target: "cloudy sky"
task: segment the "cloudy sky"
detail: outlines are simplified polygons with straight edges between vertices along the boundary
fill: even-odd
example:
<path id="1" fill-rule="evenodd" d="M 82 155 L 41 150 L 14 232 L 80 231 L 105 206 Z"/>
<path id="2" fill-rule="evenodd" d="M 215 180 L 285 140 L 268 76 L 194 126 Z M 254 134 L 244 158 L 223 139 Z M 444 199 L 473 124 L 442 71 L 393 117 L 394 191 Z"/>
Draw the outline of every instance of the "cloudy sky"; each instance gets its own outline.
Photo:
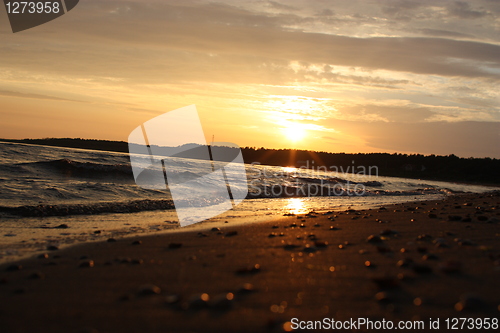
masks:
<path id="1" fill-rule="evenodd" d="M 306 149 L 336 152 L 395 152 L 500 158 L 500 0 L 461 1 L 303 0 L 229 0 L 221 1 L 189 0 L 185 1 L 149 0 L 84 0 L 69 13 L 44 25 L 13 34 L 3 6 L 0 11 L 0 138 L 78 137 L 126 141 L 130 132 L 142 123 L 165 112 L 193 104 L 197 106 L 207 139 L 233 142 L 241 146 Z"/>

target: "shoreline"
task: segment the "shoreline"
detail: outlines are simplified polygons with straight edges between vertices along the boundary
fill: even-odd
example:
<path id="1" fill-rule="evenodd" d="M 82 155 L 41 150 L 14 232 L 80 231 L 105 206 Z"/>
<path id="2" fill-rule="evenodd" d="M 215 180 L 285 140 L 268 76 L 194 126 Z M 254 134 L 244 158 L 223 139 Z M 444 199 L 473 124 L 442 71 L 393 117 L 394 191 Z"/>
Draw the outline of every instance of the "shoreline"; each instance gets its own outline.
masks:
<path id="1" fill-rule="evenodd" d="M 496 318 L 500 317 L 500 287 L 498 283 L 500 276 L 500 192 L 479 194 L 465 194 L 432 201 L 419 201 L 393 205 L 380 209 L 286 216 L 273 221 L 234 226 L 212 226 L 146 236 L 128 237 L 109 242 L 79 244 L 58 251 L 48 251 L 46 255 L 0 265 L 0 294 L 4 300 L 0 306 L 0 331 L 7 332 L 274 332 L 286 331 L 290 327 L 292 318 L 303 320 L 370 318 L 374 320 L 421 320 L 428 324 L 429 318 L 451 318 L 455 317 Z M 442 331 L 426 327 L 422 331 Z"/>

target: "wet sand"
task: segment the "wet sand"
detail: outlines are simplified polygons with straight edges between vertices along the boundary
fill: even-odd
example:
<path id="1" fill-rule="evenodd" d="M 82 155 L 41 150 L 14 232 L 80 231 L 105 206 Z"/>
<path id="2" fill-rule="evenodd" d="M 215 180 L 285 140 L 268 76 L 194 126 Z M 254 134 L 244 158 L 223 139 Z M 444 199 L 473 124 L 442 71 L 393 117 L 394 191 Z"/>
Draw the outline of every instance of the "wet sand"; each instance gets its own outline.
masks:
<path id="1" fill-rule="evenodd" d="M 0 332 L 280 332 L 290 329 L 292 317 L 304 321 L 332 318 L 339 321 L 361 318 L 375 320 L 422 320 L 426 327 L 418 332 L 446 331 L 445 318 L 500 318 L 500 193 L 456 196 L 445 200 L 400 204 L 372 210 L 335 212 L 284 217 L 276 221 L 233 227 L 182 232 L 80 245 L 61 250 L 48 250 L 46 255 L 0 266 Z M 440 329 L 429 329 L 429 318 L 440 318 Z M 357 332 L 371 332 L 376 330 L 358 326 Z"/>

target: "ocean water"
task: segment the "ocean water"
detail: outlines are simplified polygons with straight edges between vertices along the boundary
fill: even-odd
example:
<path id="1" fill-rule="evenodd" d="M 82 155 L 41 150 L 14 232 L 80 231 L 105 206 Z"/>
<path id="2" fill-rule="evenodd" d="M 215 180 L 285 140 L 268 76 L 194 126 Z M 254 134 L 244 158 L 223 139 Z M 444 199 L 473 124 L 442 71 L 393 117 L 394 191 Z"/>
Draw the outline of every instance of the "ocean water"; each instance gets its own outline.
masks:
<path id="1" fill-rule="evenodd" d="M 377 176 L 375 167 L 363 175 L 353 173 L 327 172 L 318 168 L 311 170 L 259 165 L 246 160 L 245 168 L 247 179 L 246 185 L 249 194 L 243 202 L 231 210 L 208 220 L 185 228 L 179 227 L 171 195 L 169 189 L 144 189 L 135 184 L 129 154 L 0 142 L 0 260 L 9 260 L 45 250 L 48 245 L 60 246 L 117 237 L 158 232 L 174 232 L 220 225 L 231 226 L 243 223 L 271 220 L 287 213 L 304 214 L 312 210 L 319 212 L 323 211 L 372 208 L 390 204 L 419 200 L 433 200 L 453 193 L 490 191 L 498 188 L 442 182 Z M 184 158 L 175 158 L 168 165 L 174 165 L 177 178 L 182 181 L 184 176 L 194 180 L 204 167 L 203 161 Z M 175 198 L 198 206 L 209 206 L 219 201 L 216 196 L 194 202 L 190 194 L 182 198 Z M 237 177 L 229 172 L 228 178 Z"/>

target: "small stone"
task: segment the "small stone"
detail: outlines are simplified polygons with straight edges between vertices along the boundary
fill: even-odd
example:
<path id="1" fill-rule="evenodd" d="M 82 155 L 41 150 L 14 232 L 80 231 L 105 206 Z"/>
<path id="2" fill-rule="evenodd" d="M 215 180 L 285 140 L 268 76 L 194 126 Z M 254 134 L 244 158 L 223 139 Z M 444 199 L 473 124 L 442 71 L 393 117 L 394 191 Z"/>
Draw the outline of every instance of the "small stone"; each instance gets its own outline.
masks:
<path id="1" fill-rule="evenodd" d="M 221 229 L 217 227 L 213 227 L 212 229 L 211 227 L 211 231 L 221 231 Z"/>
<path id="2" fill-rule="evenodd" d="M 182 247 L 183 245 L 183 243 L 175 243 L 173 242 L 169 244 L 168 247 L 170 249 L 177 249 Z"/>
<path id="3" fill-rule="evenodd" d="M 49 245 L 51 246 L 47 246 L 47 250 L 52 251 L 60 250 L 59 249 L 59 247 L 54 245 Z"/>
<path id="4" fill-rule="evenodd" d="M 417 297 L 413 300 L 413 304 L 416 306 L 420 306 L 424 303 L 422 298 L 418 297 Z"/>
<path id="5" fill-rule="evenodd" d="M 227 310 L 231 308 L 233 304 L 234 298 L 234 294 L 232 293 L 222 293 L 224 294 L 215 295 L 210 302 L 210 306 L 217 309 L 222 310 Z"/>
<path id="6" fill-rule="evenodd" d="M 434 254 L 430 253 L 425 255 L 421 258 L 424 260 L 439 260 L 438 256 Z"/>
<path id="7" fill-rule="evenodd" d="M 227 232 L 225 235 L 225 237 L 230 237 L 238 235 L 238 232 L 236 231 L 229 231 L 231 232 Z"/>
<path id="8" fill-rule="evenodd" d="M 66 229 L 70 227 L 66 224 L 61 224 L 57 226 L 54 228 L 62 229 Z"/>
<path id="9" fill-rule="evenodd" d="M 142 245 L 142 241 L 138 240 L 134 241 L 130 244 L 135 245 Z"/>
<path id="10" fill-rule="evenodd" d="M 381 234 L 379 235 L 387 236 L 391 235 L 395 235 L 399 233 L 398 232 L 394 230 L 390 229 L 385 229 L 379 233 Z"/>
<path id="11" fill-rule="evenodd" d="M 309 245 L 311 244 L 305 244 L 307 245 L 303 248 L 303 252 L 309 253 L 313 253 L 319 250 L 318 249 L 318 248 L 314 246 Z"/>
<path id="12" fill-rule="evenodd" d="M 468 293 L 460 296 L 460 300 L 459 302 L 455 304 L 455 310 L 460 311 L 473 311 L 480 310 L 486 307 L 487 305 L 483 298 L 482 298 L 478 295 L 470 293 Z"/>
<path id="13" fill-rule="evenodd" d="M 18 264 L 11 264 L 13 265 L 9 265 L 6 269 L 6 271 L 19 271 L 23 269 L 23 266 Z"/>
<path id="14" fill-rule="evenodd" d="M 379 236 L 375 235 L 370 235 L 369 237 L 368 235 L 367 242 L 372 243 L 381 243 L 382 241 L 382 240 Z"/>
<path id="15" fill-rule="evenodd" d="M 86 268 L 90 268 L 95 266 L 95 264 L 93 260 L 86 260 L 82 262 L 81 262 L 79 266 L 79 267 Z"/>
<path id="16" fill-rule="evenodd" d="M 400 260 L 397 262 L 397 266 L 402 267 L 407 267 L 411 266 L 414 262 L 411 258 L 407 258 L 405 259 Z"/>
<path id="17" fill-rule="evenodd" d="M 273 238 L 277 236 L 277 233 L 273 232 L 268 235 L 269 238 Z"/>
<path id="18" fill-rule="evenodd" d="M 144 263 L 144 260 L 142 259 L 133 259 L 131 262 L 131 263 L 136 265 L 140 265 Z"/>
<path id="19" fill-rule="evenodd" d="M 33 279 L 43 279 L 45 278 L 45 274 L 39 271 L 36 271 L 31 274 L 30 274 L 28 278 Z"/>
<path id="20" fill-rule="evenodd" d="M 289 250 L 295 249 L 301 246 L 299 245 L 288 243 L 289 244 L 285 244 L 284 247 L 283 245 L 284 249 Z"/>
<path id="21" fill-rule="evenodd" d="M 261 271 L 261 267 L 259 264 L 255 264 L 255 265 L 238 269 L 236 272 L 236 274 L 241 275 L 249 274 L 253 274 L 257 273 Z"/>
<path id="22" fill-rule="evenodd" d="M 129 293 L 127 294 L 125 294 L 119 297 L 118 300 L 122 302 L 129 301 L 133 299 L 133 295 Z"/>
<path id="23" fill-rule="evenodd" d="M 172 295 L 167 295 L 165 298 L 165 302 L 170 305 L 179 302 L 180 298 L 179 296 L 175 294 L 170 294 Z"/>
<path id="24" fill-rule="evenodd" d="M 329 230 L 333 231 L 340 230 L 340 228 L 334 226 L 330 226 Z"/>
<path id="25" fill-rule="evenodd" d="M 50 256 L 46 253 L 45 253 L 38 255 L 37 258 L 40 259 L 48 259 L 49 257 Z"/>
<path id="26" fill-rule="evenodd" d="M 204 293 L 200 294 L 197 294 L 190 297 L 186 305 L 185 304 L 185 308 L 192 309 L 200 309 L 206 307 L 210 298 L 208 294 Z"/>
<path id="27" fill-rule="evenodd" d="M 161 288 L 153 284 L 147 284 L 140 286 L 138 292 L 141 295 L 147 296 L 150 295 L 157 295 L 161 293 Z"/>
<path id="28" fill-rule="evenodd" d="M 426 241 L 432 239 L 432 236 L 427 234 L 422 234 L 418 236 L 417 235 L 417 240 L 424 241 Z"/>
<path id="29" fill-rule="evenodd" d="M 250 293 L 255 291 L 255 286 L 250 283 L 244 283 L 243 285 L 238 288 L 238 293 L 243 294 L 245 294 Z"/>
<path id="30" fill-rule="evenodd" d="M 386 303 L 390 302 L 390 297 L 389 299 L 388 293 L 384 292 L 379 292 L 375 295 L 375 299 L 379 302 L 384 303 Z"/>
<path id="31" fill-rule="evenodd" d="M 93 234 L 99 234 L 103 233 L 99 230 L 97 230 L 93 232 L 95 233 Z"/>
<path id="32" fill-rule="evenodd" d="M 375 268 L 376 266 L 373 262 L 369 261 L 365 261 L 364 263 L 365 267 L 371 268 Z"/>
<path id="33" fill-rule="evenodd" d="M 114 238 L 111 238 L 107 239 L 107 242 L 114 242 L 118 241 Z"/>
<path id="34" fill-rule="evenodd" d="M 314 243 L 316 247 L 321 248 L 327 247 L 328 246 L 328 242 L 326 241 L 315 241 Z"/>
<path id="35" fill-rule="evenodd" d="M 125 258 L 119 258 L 118 260 L 119 262 L 124 264 L 128 264 L 132 262 L 132 259 L 127 257 L 123 257 Z"/>

